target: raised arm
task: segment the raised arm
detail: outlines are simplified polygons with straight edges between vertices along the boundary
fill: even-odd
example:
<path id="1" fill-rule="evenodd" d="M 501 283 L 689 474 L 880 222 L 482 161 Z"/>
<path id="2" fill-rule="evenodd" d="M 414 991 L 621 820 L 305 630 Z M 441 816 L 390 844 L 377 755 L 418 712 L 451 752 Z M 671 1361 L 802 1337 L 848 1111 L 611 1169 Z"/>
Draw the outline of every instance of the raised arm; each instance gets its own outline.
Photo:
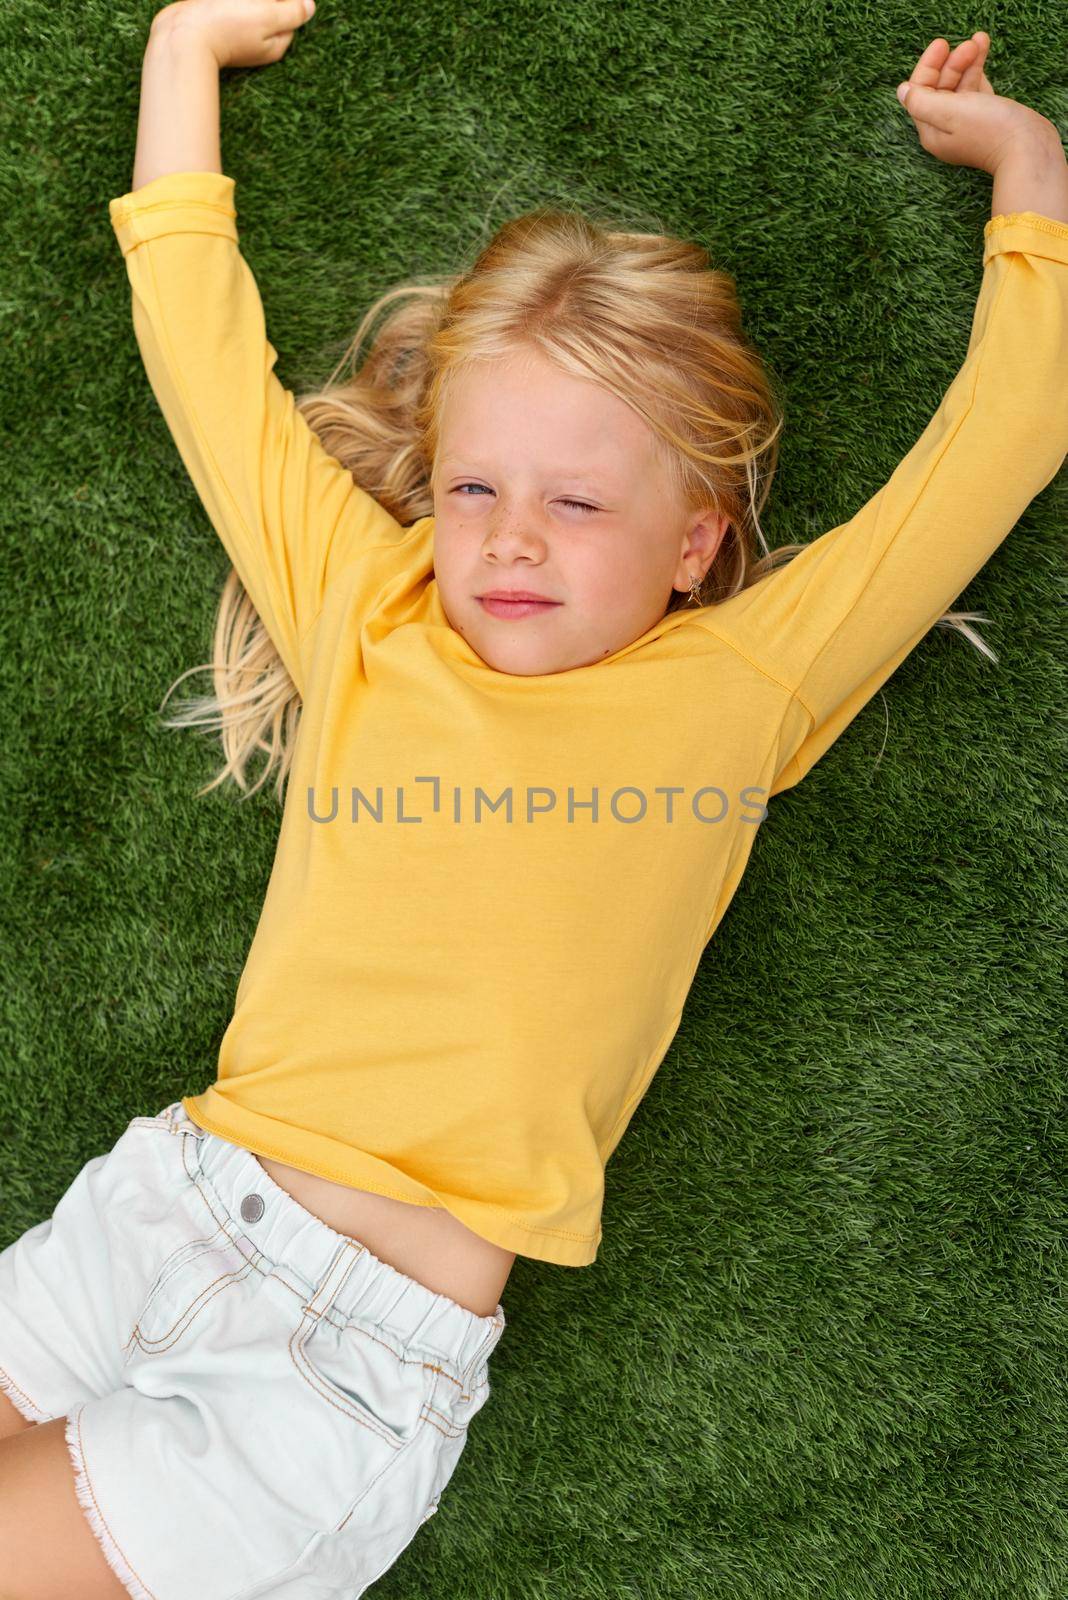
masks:
<path id="1" fill-rule="evenodd" d="M 255 607 L 298 689 L 304 689 L 309 635 L 329 584 L 342 568 L 375 552 L 398 551 L 410 536 L 327 451 L 296 409 L 294 396 L 275 377 L 276 351 L 267 338 L 259 289 L 238 244 L 233 178 L 222 174 L 219 141 L 219 57 L 202 28 L 188 25 L 190 15 L 180 3 L 156 15 L 144 59 L 133 190 L 109 203 L 110 218 L 126 262 L 131 287 L 133 326 L 151 387 L 193 484 Z M 365 561 L 368 585 L 382 577 L 384 561 Z M 288 0 L 273 13 L 279 17 L 303 0 Z"/>
<path id="2" fill-rule="evenodd" d="M 1052 481 L 1068 453 L 1068 167 L 1056 128 L 1036 117 L 1030 133 L 1007 148 L 994 173 L 993 214 L 984 231 L 983 274 L 964 362 L 923 433 L 886 482 L 849 520 L 814 540 L 791 561 L 708 613 L 708 627 L 729 639 L 791 694 L 788 728 L 771 794 L 800 781 L 985 565 L 1036 495 Z"/>

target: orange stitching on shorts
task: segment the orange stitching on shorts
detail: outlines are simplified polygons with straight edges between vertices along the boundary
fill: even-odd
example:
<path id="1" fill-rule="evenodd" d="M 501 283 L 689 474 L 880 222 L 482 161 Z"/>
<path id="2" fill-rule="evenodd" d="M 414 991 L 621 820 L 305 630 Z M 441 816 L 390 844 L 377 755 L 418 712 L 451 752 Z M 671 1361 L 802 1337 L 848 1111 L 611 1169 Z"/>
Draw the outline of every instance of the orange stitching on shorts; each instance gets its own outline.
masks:
<path id="1" fill-rule="evenodd" d="M 327 1314 L 335 1309 L 332 1305 L 322 1313 L 311 1313 L 329 1321 L 341 1332 L 355 1331 L 368 1338 L 392 1355 L 401 1365 L 430 1365 L 416 1358 L 410 1358 L 400 1355 L 384 1340 L 379 1338 L 355 1318 L 341 1321 L 341 1313 L 335 1317 Z M 310 1307 L 306 1305 L 301 1309 L 311 1311 Z"/>
<path id="2" fill-rule="evenodd" d="M 338 1313 L 332 1304 L 319 1313 L 305 1303 L 301 1310 L 319 1317 L 341 1332 L 354 1331 L 376 1343 L 386 1350 L 402 1365 L 421 1365 L 434 1371 L 441 1373 L 462 1390 L 462 1382 L 440 1367 L 417 1357 L 408 1358 L 400 1355 L 387 1343 L 378 1337 L 360 1322 L 358 1317 L 345 1318 L 344 1313 Z M 460 1398 L 469 1399 L 470 1394 L 462 1392 Z M 285 1284 L 296 1295 L 291 1285 Z M 305 1297 L 301 1294 L 299 1298 L 303 1301 Z"/>
<path id="3" fill-rule="evenodd" d="M 12 1379 L 6 1369 L 0 1368 L 0 1378 L 4 1378 L 4 1387 L 18 1393 L 30 1408 L 40 1413 L 43 1418 L 47 1413 Z"/>
<path id="4" fill-rule="evenodd" d="M 408 1358 L 397 1354 L 388 1343 L 378 1338 L 355 1318 L 344 1321 L 330 1314 L 334 1309 L 332 1305 L 320 1312 L 305 1303 L 301 1309 L 306 1313 L 327 1321 L 341 1332 L 354 1331 L 370 1339 L 388 1352 L 402 1365 L 420 1365 L 429 1370 L 440 1373 L 461 1389 L 460 1399 L 471 1399 L 470 1395 L 463 1391 L 462 1383 L 440 1366 L 414 1358 Z"/>
<path id="5" fill-rule="evenodd" d="M 190 1168 L 187 1153 L 193 1140 L 186 1140 L 182 1147 L 182 1160 L 188 1178 L 194 1185 L 200 1197 L 217 1226 L 229 1236 L 233 1237 L 230 1233 L 230 1220 L 224 1210 L 222 1216 L 217 1214 L 201 1183 Z M 258 1249 L 254 1252 L 257 1258 L 264 1259 L 263 1254 Z M 256 1260 L 251 1263 L 256 1266 L 256 1270 L 262 1271 Z"/>
<path id="6" fill-rule="evenodd" d="M 437 1430 L 444 1433 L 447 1437 L 457 1437 L 466 1430 L 464 1426 L 456 1424 L 451 1417 L 428 1404 L 426 1411 L 426 1419 L 433 1426 L 438 1427 L 431 1418 L 435 1416 L 440 1417 L 446 1427 Z M 449 1432 L 450 1429 L 455 1431 Z"/>
<path id="7" fill-rule="evenodd" d="M 294 1347 L 304 1325 L 303 1320 L 290 1337 L 287 1348 L 292 1363 L 298 1376 L 317 1394 L 344 1415 L 356 1421 L 396 1450 L 402 1449 L 405 1441 L 400 1441 L 383 1428 L 376 1427 L 355 1409 L 349 1410 L 341 1405 L 309 1359 L 307 1363 L 309 1371 L 304 1371 L 297 1362 L 294 1352 Z"/>
<path id="8" fill-rule="evenodd" d="M 91 1497 L 96 1514 L 112 1542 L 128 1568 L 132 1572 L 148 1593 L 152 1593 L 123 1551 L 104 1517 L 94 1490 L 89 1472 L 82 1433 L 82 1413 L 84 1407 L 78 1413 L 77 1423 L 78 1441 L 83 1475 Z"/>
<path id="9" fill-rule="evenodd" d="M 440 1427 L 433 1419 L 429 1412 L 429 1407 L 424 1420 L 432 1427 L 446 1438 L 457 1438 L 464 1430 L 462 1429 L 451 1433 Z M 440 1415 L 440 1413 L 435 1414 Z"/>
<path id="10" fill-rule="evenodd" d="M 333 1531 L 340 1531 L 352 1517 L 385 1473 L 392 1469 L 400 1457 L 401 1452 L 399 1450 L 390 1461 L 386 1461 L 372 1479 L 364 1488 L 348 1511 Z"/>
<path id="11" fill-rule="evenodd" d="M 142 1336 L 139 1320 L 136 1324 L 123 1349 L 128 1349 L 135 1339 L 148 1354 L 156 1354 L 171 1347 L 181 1336 L 181 1332 L 175 1334 L 175 1329 L 185 1330 L 215 1295 L 243 1280 L 249 1273 L 255 1262 L 246 1260 L 244 1267 L 235 1272 L 222 1275 L 202 1290 L 195 1300 L 191 1303 L 167 1332 L 156 1339 L 146 1339 Z M 202 1302 L 195 1313 L 191 1316 L 192 1307 L 198 1300 Z M 172 1335 L 167 1344 L 162 1343 Z"/>
<path id="12" fill-rule="evenodd" d="M 431 1363 L 422 1363 L 425 1367 L 444 1376 L 458 1388 L 461 1392 L 458 1398 L 462 1400 L 468 1400 L 472 1398 L 472 1393 L 468 1393 L 464 1391 L 462 1382 L 449 1373 L 445 1369 Z"/>
<path id="13" fill-rule="evenodd" d="M 221 1227 L 217 1227 L 213 1235 L 186 1241 L 172 1251 L 160 1266 L 153 1281 L 149 1297 L 142 1308 L 141 1315 L 144 1315 L 170 1278 L 206 1251 L 208 1247 L 214 1245 L 220 1234 L 229 1237 Z M 185 1259 L 179 1263 L 178 1258 L 185 1254 Z"/>
<path id="14" fill-rule="evenodd" d="M 427 1366 L 426 1362 L 421 1362 L 418 1357 L 409 1358 L 399 1354 L 384 1340 L 379 1338 L 353 1317 L 341 1324 L 335 1323 L 344 1333 L 350 1330 L 357 1332 L 388 1351 L 400 1365 L 418 1365 Z"/>

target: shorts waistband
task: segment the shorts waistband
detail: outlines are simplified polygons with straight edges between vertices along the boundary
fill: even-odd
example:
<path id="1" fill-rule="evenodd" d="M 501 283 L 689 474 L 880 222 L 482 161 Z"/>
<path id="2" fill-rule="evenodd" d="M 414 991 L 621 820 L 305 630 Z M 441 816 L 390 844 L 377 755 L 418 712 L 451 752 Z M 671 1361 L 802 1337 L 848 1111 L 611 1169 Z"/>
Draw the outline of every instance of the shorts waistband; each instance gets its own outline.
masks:
<path id="1" fill-rule="evenodd" d="M 238 1238 L 244 1238 L 271 1266 L 299 1279 L 301 1290 L 308 1289 L 308 1309 L 321 1315 L 331 1308 L 342 1316 L 370 1324 L 396 1344 L 398 1355 L 409 1351 L 432 1356 L 466 1387 L 478 1377 L 507 1326 L 503 1306 L 492 1316 L 481 1316 L 385 1263 L 359 1241 L 338 1232 L 313 1215 L 276 1184 L 251 1151 L 198 1127 L 178 1100 L 159 1114 L 175 1133 L 189 1138 L 199 1179 L 214 1191 Z M 242 1202 L 255 1194 L 263 1203 L 262 1215 L 254 1222 L 242 1218 Z"/>

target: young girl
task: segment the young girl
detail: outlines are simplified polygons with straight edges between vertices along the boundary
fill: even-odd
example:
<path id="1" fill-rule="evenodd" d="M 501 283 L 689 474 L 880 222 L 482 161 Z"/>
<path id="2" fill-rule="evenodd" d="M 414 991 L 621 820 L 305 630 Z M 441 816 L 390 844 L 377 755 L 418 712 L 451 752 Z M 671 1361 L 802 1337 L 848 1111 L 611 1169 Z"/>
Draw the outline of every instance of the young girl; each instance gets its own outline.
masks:
<path id="1" fill-rule="evenodd" d="M 728 278 L 684 240 L 601 228 L 573 211 L 539 211 L 504 226 L 461 277 L 413 288 L 350 383 L 296 404 L 275 378 L 256 284 L 238 246 L 233 179 L 221 174 L 218 70 L 278 61 L 304 17 L 303 0 L 180 0 L 156 18 L 145 58 L 134 186 L 109 208 L 131 283 L 134 329 L 155 398 L 237 575 L 224 594 L 214 666 L 230 777 L 260 748 L 290 781 L 273 874 L 211 1087 L 132 1121 L 112 1151 L 88 1162 L 53 1214 L 0 1254 L 0 1364 L 6 1440 L 0 1447 L 0 1569 L 11 1600 L 68 1594 L 162 1600 L 353 1599 L 393 1563 L 435 1508 L 489 1391 L 488 1360 L 506 1325 L 500 1297 L 516 1254 L 575 1267 L 596 1259 L 606 1165 L 675 1033 L 694 972 L 743 875 L 767 798 L 797 784 L 930 629 L 984 564 L 1062 463 L 1068 440 L 1068 172 L 1056 128 L 1028 108 L 995 95 L 982 71 L 989 40 L 933 41 L 914 68 L 906 104 L 928 152 L 994 176 L 981 285 L 965 361 L 925 431 L 890 479 L 853 518 L 784 559 L 754 553 L 780 421 Z"/>

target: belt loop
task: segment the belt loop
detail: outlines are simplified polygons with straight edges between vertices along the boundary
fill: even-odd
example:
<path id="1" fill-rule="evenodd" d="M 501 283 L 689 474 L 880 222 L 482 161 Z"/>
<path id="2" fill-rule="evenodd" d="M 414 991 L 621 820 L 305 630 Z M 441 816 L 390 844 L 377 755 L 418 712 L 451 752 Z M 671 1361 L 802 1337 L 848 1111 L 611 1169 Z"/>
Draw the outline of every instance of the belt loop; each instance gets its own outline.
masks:
<path id="1" fill-rule="evenodd" d="M 328 1269 L 311 1298 L 303 1307 L 304 1312 L 318 1317 L 324 1315 L 331 1307 L 351 1274 L 365 1248 L 354 1240 L 346 1238 L 340 1244 Z"/>

